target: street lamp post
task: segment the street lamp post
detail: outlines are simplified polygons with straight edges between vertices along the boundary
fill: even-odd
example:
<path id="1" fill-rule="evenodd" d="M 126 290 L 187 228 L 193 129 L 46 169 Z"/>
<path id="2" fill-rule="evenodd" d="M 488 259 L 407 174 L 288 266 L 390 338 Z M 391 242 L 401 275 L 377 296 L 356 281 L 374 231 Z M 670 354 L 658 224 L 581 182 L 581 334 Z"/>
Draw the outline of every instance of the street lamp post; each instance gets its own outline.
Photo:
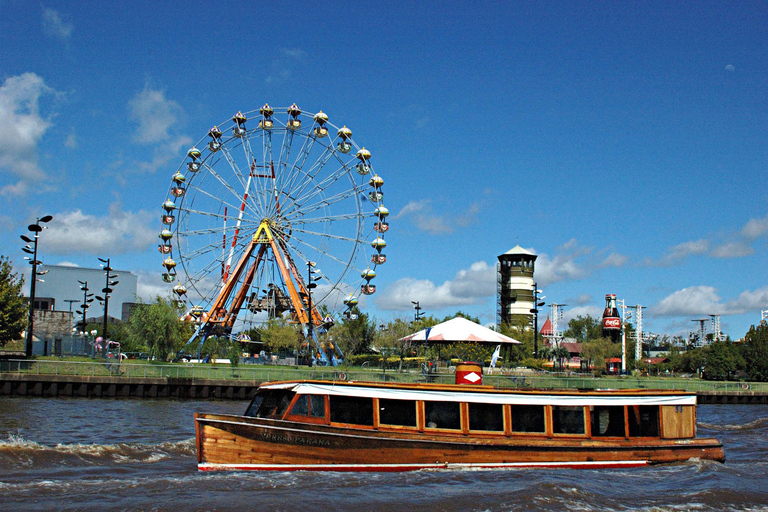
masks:
<path id="1" fill-rule="evenodd" d="M 312 350 L 312 344 L 314 341 L 314 322 L 312 304 L 312 290 L 317 287 L 317 282 L 320 278 L 320 270 L 314 268 L 316 263 L 311 261 L 307 261 L 308 274 L 307 289 L 307 316 L 308 320 L 307 331 L 307 338 L 308 350 Z"/>
<path id="2" fill-rule="evenodd" d="M 82 314 L 82 326 L 81 331 L 85 331 L 87 324 L 87 311 L 90 306 L 90 303 L 94 301 L 93 293 L 89 293 L 88 282 L 86 281 L 78 281 L 81 285 L 81 289 L 84 293 L 84 297 L 81 303 L 81 310 L 76 311 L 77 314 Z"/>
<path id="3" fill-rule="evenodd" d="M 111 273 L 113 270 L 110 266 L 110 259 L 97 258 L 104 264 L 102 266 L 105 271 L 105 286 L 102 290 L 104 297 L 96 296 L 96 299 L 102 301 L 104 304 L 104 311 L 102 335 L 104 339 L 104 344 L 103 351 L 105 357 L 108 351 L 108 307 L 110 294 L 114 290 L 110 287 L 117 285 L 120 281 L 110 281 L 119 276 Z"/>
<path id="4" fill-rule="evenodd" d="M 540 300 L 545 298 L 545 296 L 539 296 L 543 291 L 538 289 L 537 283 L 534 283 L 533 288 L 533 303 L 534 307 L 529 311 L 533 314 L 534 320 L 534 354 L 533 352 L 534 359 L 538 359 L 538 316 L 539 308 L 545 305 L 545 302 Z"/>
<path id="5" fill-rule="evenodd" d="M 32 267 L 30 287 L 29 320 L 26 332 L 25 349 L 25 357 L 28 359 L 32 358 L 33 346 L 34 307 L 37 276 L 48 272 L 46 271 L 38 273 L 37 267 L 43 263 L 37 260 L 38 244 L 40 233 L 44 228 L 40 223 L 46 223 L 51 221 L 53 217 L 50 214 L 37 219 L 35 223 L 28 226 L 28 230 L 33 234 L 31 238 L 25 235 L 21 235 L 21 239 L 28 244 L 22 249 L 25 253 L 32 254 L 31 259 L 25 256 L 25 259 L 30 259 L 30 263 Z"/>

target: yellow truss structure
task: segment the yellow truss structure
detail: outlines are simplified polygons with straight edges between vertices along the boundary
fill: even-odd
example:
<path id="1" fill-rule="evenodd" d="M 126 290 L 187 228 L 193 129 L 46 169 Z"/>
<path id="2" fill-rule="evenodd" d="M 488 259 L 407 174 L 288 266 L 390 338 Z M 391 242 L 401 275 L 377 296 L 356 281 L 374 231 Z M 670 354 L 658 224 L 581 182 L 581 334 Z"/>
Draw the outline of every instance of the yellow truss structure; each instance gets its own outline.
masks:
<path id="1" fill-rule="evenodd" d="M 288 290 L 294 313 L 294 320 L 303 325 L 309 324 L 308 307 L 308 290 L 283 240 L 275 236 L 270 228 L 271 220 L 265 219 L 260 224 L 246 250 L 232 271 L 208 312 L 205 322 L 214 329 L 218 328 L 227 332 L 232 330 L 238 314 L 244 303 L 259 266 L 265 262 L 266 251 L 271 250 L 278 265 L 279 270 Z M 322 317 L 313 303 L 311 313 L 313 325 L 321 325 Z M 234 294 L 234 298 L 227 308 L 228 301 Z"/>

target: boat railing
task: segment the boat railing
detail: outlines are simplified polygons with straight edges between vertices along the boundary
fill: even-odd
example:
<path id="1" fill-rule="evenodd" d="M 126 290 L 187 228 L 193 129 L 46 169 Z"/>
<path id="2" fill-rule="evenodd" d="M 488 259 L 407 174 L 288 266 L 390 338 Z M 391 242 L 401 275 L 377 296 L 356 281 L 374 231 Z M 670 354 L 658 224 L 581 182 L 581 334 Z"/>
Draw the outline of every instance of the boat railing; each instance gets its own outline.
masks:
<path id="1" fill-rule="evenodd" d="M 177 364 L 165 364 L 152 362 L 134 363 L 130 360 L 109 362 L 89 361 L 0 359 L 0 374 L 15 374 L 99 377 L 121 379 L 156 379 L 226 380 L 255 383 L 284 380 L 321 380 L 411 383 L 425 382 L 451 384 L 455 383 L 455 374 L 447 372 L 431 372 L 413 371 L 403 372 L 341 367 L 279 367 L 263 365 L 199 364 L 195 363 Z M 554 374 L 520 373 L 484 375 L 484 384 L 502 388 L 535 389 L 663 389 L 697 392 L 715 391 L 719 392 L 768 393 L 768 383 L 736 381 L 708 381 L 694 378 L 613 376 L 601 377 L 567 374 Z"/>

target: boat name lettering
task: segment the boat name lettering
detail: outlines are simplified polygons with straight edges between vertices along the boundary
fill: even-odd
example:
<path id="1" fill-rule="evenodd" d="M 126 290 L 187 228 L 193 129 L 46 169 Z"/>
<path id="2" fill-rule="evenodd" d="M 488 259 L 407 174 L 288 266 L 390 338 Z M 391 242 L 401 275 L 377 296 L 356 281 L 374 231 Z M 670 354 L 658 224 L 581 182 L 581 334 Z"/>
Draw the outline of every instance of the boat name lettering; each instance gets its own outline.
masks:
<path id="1" fill-rule="evenodd" d="M 316 439 L 312 438 L 298 437 L 287 435 L 274 434 L 267 432 L 263 432 L 261 435 L 262 439 L 271 442 L 282 442 L 294 444 L 298 444 L 312 446 L 330 446 L 330 442 L 327 440 Z"/>

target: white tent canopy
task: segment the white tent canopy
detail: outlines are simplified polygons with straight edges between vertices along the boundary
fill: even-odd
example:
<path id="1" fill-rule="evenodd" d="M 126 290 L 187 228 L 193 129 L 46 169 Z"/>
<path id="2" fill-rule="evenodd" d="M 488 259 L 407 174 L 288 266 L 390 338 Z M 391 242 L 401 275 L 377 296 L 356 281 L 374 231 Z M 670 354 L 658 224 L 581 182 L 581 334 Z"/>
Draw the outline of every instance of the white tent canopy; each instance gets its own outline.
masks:
<path id="1" fill-rule="evenodd" d="M 402 338 L 403 341 L 452 342 L 480 342 L 502 344 L 520 344 L 521 342 L 473 322 L 462 317 L 457 317 L 450 320 Z M 429 331 L 428 338 L 426 332 Z"/>

